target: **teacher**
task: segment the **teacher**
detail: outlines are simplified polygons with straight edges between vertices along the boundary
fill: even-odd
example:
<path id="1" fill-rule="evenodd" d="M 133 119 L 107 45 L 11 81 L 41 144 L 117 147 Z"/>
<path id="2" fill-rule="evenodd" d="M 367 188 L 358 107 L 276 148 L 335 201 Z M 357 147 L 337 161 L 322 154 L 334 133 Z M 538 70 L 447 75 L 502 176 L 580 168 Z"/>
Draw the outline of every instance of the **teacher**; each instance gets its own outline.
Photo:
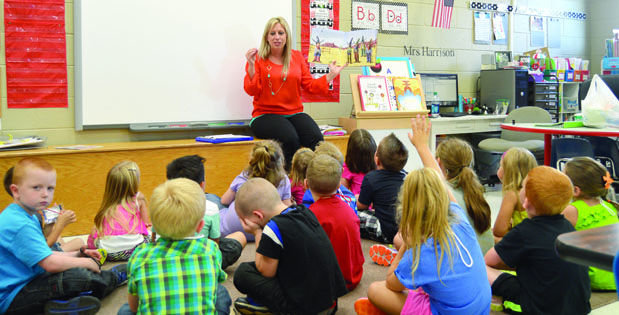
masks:
<path id="1" fill-rule="evenodd" d="M 329 65 L 329 73 L 317 79 L 313 78 L 310 73 L 307 62 L 300 52 L 291 49 L 292 42 L 289 25 L 283 17 L 274 17 L 267 22 L 259 49 L 253 48 L 248 50 L 246 54 L 247 61 L 244 82 L 244 89 L 253 99 L 252 119 L 249 124 L 256 138 L 273 139 L 281 142 L 286 162 L 286 169 L 289 169 L 293 155 L 300 146 L 308 147 L 314 150 L 317 143 L 323 140 L 323 136 L 319 128 L 313 119 L 303 111 L 303 106 L 301 102 L 301 88 L 309 93 L 326 94 L 329 90 L 329 82 L 339 75 L 344 66 L 336 66 L 335 61 Z"/>

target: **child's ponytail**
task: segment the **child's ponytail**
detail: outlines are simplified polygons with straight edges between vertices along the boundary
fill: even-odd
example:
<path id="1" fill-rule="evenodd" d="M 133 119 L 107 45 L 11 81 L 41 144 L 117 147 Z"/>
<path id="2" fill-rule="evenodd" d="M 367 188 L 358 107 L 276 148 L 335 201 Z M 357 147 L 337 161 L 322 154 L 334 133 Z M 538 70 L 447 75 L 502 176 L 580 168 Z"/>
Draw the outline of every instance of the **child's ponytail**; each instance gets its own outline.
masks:
<path id="1" fill-rule="evenodd" d="M 473 160 L 473 151 L 470 145 L 465 141 L 455 138 L 451 138 L 440 143 L 436 150 L 436 154 L 445 173 L 445 178 L 456 188 L 461 188 L 463 192 L 464 201 L 466 205 L 466 209 L 469 216 L 472 220 L 472 224 L 476 231 L 481 234 L 490 228 L 491 220 L 491 213 L 490 208 L 483 195 L 484 190 L 475 173 L 470 166 Z"/>
<path id="2" fill-rule="evenodd" d="M 254 146 L 246 172 L 249 178 L 258 177 L 263 178 L 267 180 L 277 187 L 286 174 L 283 167 L 283 154 L 281 148 L 278 143 L 272 140 L 265 140 L 260 142 L 259 142 Z"/>
<path id="3" fill-rule="evenodd" d="M 491 220 L 491 211 L 489 206 L 483 195 L 484 189 L 473 170 L 469 167 L 465 165 L 457 177 L 455 187 L 460 187 L 462 189 L 467 212 L 472 221 L 472 224 L 476 231 L 480 234 L 484 232 L 490 228 Z"/>

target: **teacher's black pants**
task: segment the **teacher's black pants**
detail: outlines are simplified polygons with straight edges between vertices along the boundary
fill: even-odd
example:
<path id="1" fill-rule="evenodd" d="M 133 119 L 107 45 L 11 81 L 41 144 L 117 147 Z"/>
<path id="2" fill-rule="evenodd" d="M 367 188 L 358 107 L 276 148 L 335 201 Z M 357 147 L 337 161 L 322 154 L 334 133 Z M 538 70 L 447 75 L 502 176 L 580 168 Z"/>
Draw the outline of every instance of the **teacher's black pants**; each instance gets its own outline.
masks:
<path id="1" fill-rule="evenodd" d="M 314 150 L 316 145 L 324 139 L 319 127 L 311 117 L 305 113 L 299 113 L 290 117 L 274 114 L 265 114 L 255 119 L 251 124 L 251 130 L 257 138 L 277 140 L 282 146 L 285 158 L 285 169 L 289 170 L 294 153 L 302 146 Z"/>

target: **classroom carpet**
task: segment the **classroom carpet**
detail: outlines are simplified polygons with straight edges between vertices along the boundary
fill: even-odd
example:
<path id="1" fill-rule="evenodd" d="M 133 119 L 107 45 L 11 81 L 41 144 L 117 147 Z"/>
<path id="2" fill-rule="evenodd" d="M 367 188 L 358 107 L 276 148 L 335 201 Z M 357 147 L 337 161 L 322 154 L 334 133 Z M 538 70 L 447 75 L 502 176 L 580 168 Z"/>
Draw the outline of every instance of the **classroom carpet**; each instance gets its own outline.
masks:
<path id="1" fill-rule="evenodd" d="M 367 296 L 367 290 L 371 282 L 385 280 L 386 277 L 387 267 L 380 266 L 372 262 L 369 256 L 369 247 L 377 243 L 366 240 L 362 240 L 362 246 L 365 258 L 363 277 L 358 287 L 338 300 L 339 306 L 337 314 L 355 314 L 354 309 L 354 303 L 358 298 Z M 608 311 L 610 308 L 610 312 L 606 313 L 601 312 L 598 314 L 619 314 L 619 304 L 616 292 L 593 292 L 591 299 L 591 305 L 593 309 L 598 309 Z M 233 302 L 237 297 L 244 296 L 233 286 L 232 277 L 240 262 L 253 261 L 255 257 L 255 243 L 249 243 L 244 250 L 239 260 L 234 265 L 230 266 L 225 270 L 228 275 L 228 279 L 223 284 L 229 292 Z M 118 289 L 102 301 L 102 306 L 98 314 L 116 314 L 118 310 L 123 304 L 127 302 L 127 291 L 126 286 Z M 105 264 L 104 269 L 110 268 L 114 264 Z M 504 314 L 501 312 L 492 312 L 489 314 Z M 593 310 L 592 314 L 598 313 Z M 232 310 L 230 314 L 235 314 Z"/>

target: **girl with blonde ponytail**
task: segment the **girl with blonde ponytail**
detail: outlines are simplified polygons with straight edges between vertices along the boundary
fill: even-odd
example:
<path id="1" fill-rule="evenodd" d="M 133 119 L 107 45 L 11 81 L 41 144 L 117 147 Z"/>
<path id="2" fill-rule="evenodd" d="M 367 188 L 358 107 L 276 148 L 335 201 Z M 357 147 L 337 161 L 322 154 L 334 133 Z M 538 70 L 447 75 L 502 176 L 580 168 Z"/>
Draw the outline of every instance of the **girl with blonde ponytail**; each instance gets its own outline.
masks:
<path id="1" fill-rule="evenodd" d="M 459 206 L 466 211 L 468 218 L 476 233 L 478 242 L 483 253 L 485 253 L 494 246 L 494 240 L 491 228 L 491 212 L 490 207 L 483 194 L 484 189 L 472 167 L 473 157 L 473 151 L 470 145 L 461 139 L 451 138 L 440 143 L 436 150 L 436 158 L 443 174 L 450 185 L 455 198 Z"/>
<path id="2" fill-rule="evenodd" d="M 264 140 L 255 144 L 250 155 L 249 163 L 246 169 L 241 172 L 232 182 L 229 188 L 224 194 L 221 199 L 222 204 L 229 207 L 221 209 L 220 214 L 220 231 L 222 237 L 237 231 L 243 232 L 249 241 L 254 241 L 254 236 L 244 232 L 238 217 L 235 211 L 234 202 L 236 192 L 248 179 L 256 177 L 263 178 L 272 183 L 277 189 L 283 202 L 289 206 L 291 203 L 291 189 L 290 182 L 284 168 L 284 157 L 281 147 L 276 141 L 270 140 Z"/>

